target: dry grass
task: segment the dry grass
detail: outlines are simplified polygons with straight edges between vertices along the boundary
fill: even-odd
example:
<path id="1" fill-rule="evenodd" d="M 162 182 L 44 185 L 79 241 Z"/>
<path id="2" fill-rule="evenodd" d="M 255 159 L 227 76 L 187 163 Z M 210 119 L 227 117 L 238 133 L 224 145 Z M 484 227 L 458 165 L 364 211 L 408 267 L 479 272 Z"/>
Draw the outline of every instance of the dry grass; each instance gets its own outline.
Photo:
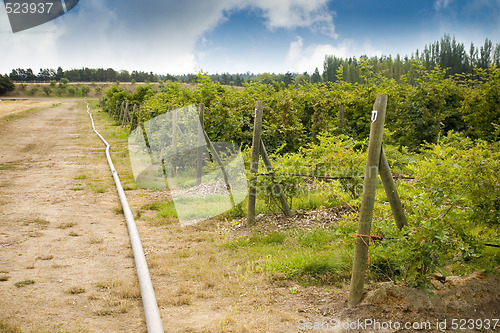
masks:
<path id="1" fill-rule="evenodd" d="M 63 223 L 59 224 L 57 228 L 64 229 L 72 228 L 73 227 L 77 225 L 77 223 L 73 222 L 66 222 L 68 223 Z"/>
<path id="2" fill-rule="evenodd" d="M 0 282 L 8 281 L 8 280 L 10 277 L 9 273 L 6 271 L 0 271 Z"/>
<path id="3" fill-rule="evenodd" d="M 85 288 L 79 287 L 73 287 L 69 289 L 68 292 L 69 293 L 73 295 L 85 293 Z"/>

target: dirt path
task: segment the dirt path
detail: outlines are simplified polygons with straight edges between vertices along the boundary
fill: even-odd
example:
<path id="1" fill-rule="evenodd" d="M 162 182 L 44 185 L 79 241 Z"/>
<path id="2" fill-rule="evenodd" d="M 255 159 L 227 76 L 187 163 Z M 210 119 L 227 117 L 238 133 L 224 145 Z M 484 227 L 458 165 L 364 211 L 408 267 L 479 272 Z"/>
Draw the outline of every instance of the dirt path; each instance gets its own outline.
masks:
<path id="1" fill-rule="evenodd" d="M 6 123 L 0 130 L 0 272 L 0 330 L 12 324 L 23 331 L 53 331 L 60 329 L 71 331 L 120 332 L 145 332 L 145 327 L 126 226 L 122 222 L 122 217 L 117 214 L 118 202 L 113 190 L 87 191 L 77 186 L 78 179 L 85 178 L 85 170 L 91 169 L 102 174 L 108 172 L 105 160 L 92 166 L 85 162 L 88 155 L 99 154 L 102 147 L 98 139 L 81 138 L 93 135 L 87 115 L 77 101 L 64 101 L 59 106 L 42 109 Z M 82 139 L 91 143 L 89 147 L 82 146 Z"/>

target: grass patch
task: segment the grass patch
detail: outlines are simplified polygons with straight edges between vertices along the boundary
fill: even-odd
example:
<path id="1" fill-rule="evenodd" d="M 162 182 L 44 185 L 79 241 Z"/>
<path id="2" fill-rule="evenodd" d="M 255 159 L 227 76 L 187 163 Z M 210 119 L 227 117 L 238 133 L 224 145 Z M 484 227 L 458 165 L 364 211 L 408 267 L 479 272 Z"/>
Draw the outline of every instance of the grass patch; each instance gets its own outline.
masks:
<path id="1" fill-rule="evenodd" d="M 20 327 L 16 325 L 11 324 L 3 320 L 1 320 L 0 323 L 0 332 L 5 333 L 20 333 L 22 332 Z"/>
<path id="2" fill-rule="evenodd" d="M 73 295 L 85 293 L 85 289 L 81 287 L 73 287 L 69 289 L 68 292 L 69 293 Z"/>
<path id="3" fill-rule="evenodd" d="M 107 188 L 101 187 L 92 187 L 91 190 L 96 193 L 105 193 L 109 190 Z"/>
<path id="4" fill-rule="evenodd" d="M 103 243 L 103 239 L 93 236 L 91 238 L 90 236 L 89 243 L 92 244 L 99 244 Z"/>
<path id="5" fill-rule="evenodd" d="M 111 281 L 101 281 L 96 283 L 95 286 L 97 288 L 101 290 L 107 290 L 115 288 L 123 285 L 123 281 L 119 280 L 113 280 Z"/>
<path id="6" fill-rule="evenodd" d="M 80 191 L 84 190 L 84 187 L 82 186 L 73 186 L 75 187 L 71 187 L 70 190 L 75 191 Z"/>
<path id="7" fill-rule="evenodd" d="M 4 271 L 0 271 L 0 282 L 3 282 L 8 280 L 9 279 L 9 275 L 8 272 Z"/>
<path id="8" fill-rule="evenodd" d="M 292 230 L 284 232 L 273 232 L 266 234 L 256 234 L 246 237 L 240 236 L 225 240 L 221 243 L 222 247 L 230 251 L 230 256 L 237 258 L 246 257 L 247 262 L 259 262 L 255 270 L 270 272 L 272 279 L 287 279 L 295 281 L 305 286 L 314 285 L 341 285 L 350 279 L 352 258 L 351 256 L 352 244 L 337 236 L 333 230 L 317 228 L 309 231 L 305 230 Z"/>
<path id="9" fill-rule="evenodd" d="M 28 279 L 26 280 L 20 281 L 13 284 L 17 287 L 18 288 L 19 288 L 34 284 L 35 282 L 35 281 Z"/>
<path id="10" fill-rule="evenodd" d="M 53 259 L 53 255 L 42 255 L 38 257 L 37 258 L 37 259 L 44 260 L 51 260 Z"/>
<path id="11" fill-rule="evenodd" d="M 15 169 L 15 167 L 19 164 L 16 162 L 9 162 L 1 164 L 0 165 L 0 171 L 10 170 Z"/>
<path id="12" fill-rule="evenodd" d="M 40 218 L 33 218 L 35 219 L 31 219 L 24 222 L 23 223 L 24 226 L 29 226 L 31 224 L 35 224 L 41 226 L 46 226 L 51 223 L 50 222 Z"/>
<path id="13" fill-rule="evenodd" d="M 77 180 L 82 180 L 87 178 L 87 175 L 85 174 L 80 174 L 82 175 L 75 176 L 74 179 Z"/>
<path id="14" fill-rule="evenodd" d="M 58 226 L 57 228 L 62 229 L 66 229 L 76 226 L 76 223 L 74 222 L 66 222 L 68 223 L 63 223 Z"/>
<path id="15" fill-rule="evenodd" d="M 151 203 L 145 205 L 140 208 L 143 210 L 148 210 L 157 211 L 157 217 L 164 218 L 177 218 L 177 214 L 174 203 L 173 201 L 168 201 L 164 202 L 162 201 L 159 201 Z"/>

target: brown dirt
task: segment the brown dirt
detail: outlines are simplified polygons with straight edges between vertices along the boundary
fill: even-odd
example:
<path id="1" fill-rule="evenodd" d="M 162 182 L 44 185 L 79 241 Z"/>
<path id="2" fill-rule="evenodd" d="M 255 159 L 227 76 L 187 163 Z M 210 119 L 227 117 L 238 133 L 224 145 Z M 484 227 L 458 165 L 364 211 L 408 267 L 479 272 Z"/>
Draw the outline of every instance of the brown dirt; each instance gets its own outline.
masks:
<path id="1" fill-rule="evenodd" d="M 90 122 L 81 101 L 63 100 L 60 106 L 40 109 L 4 123 L 0 131 L 0 332 L 145 332 L 146 328 L 127 231 L 100 141 L 91 131 Z M 346 308 L 347 288 L 303 287 L 286 280 L 273 281 L 255 271 L 256 262 L 236 261 L 217 245 L 222 233 L 246 233 L 245 227 L 228 228 L 223 222 L 209 221 L 194 226 L 182 228 L 174 221 L 155 218 L 155 213 L 141 207 L 168 196 L 165 192 L 134 189 L 126 192 L 134 213 L 150 270 L 165 331 L 171 332 L 326 332 L 358 330 L 339 330 L 332 326 L 333 320 L 349 323 L 371 319 L 383 322 L 431 322 L 431 330 L 384 330 L 388 332 L 438 332 L 436 321 L 447 320 L 449 332 L 452 319 L 498 319 L 500 306 L 500 279 L 498 275 L 474 274 L 466 278 L 448 277 L 444 283 L 434 280 L 435 296 L 399 285 L 383 283 L 369 287 L 361 305 L 353 309 Z M 344 212 L 338 210 L 306 212 L 294 219 L 260 216 L 258 224 L 260 228 L 273 222 L 277 230 L 303 224 L 308 228 L 314 227 L 315 220 L 322 225 L 332 225 L 332 216 Z M 112 138 L 101 117 L 97 117 L 97 126 L 113 146 L 112 157 L 126 153 L 126 144 Z M 117 171 L 125 177 L 131 171 L 118 163 Z M 361 332 L 381 331 L 366 326 Z"/>

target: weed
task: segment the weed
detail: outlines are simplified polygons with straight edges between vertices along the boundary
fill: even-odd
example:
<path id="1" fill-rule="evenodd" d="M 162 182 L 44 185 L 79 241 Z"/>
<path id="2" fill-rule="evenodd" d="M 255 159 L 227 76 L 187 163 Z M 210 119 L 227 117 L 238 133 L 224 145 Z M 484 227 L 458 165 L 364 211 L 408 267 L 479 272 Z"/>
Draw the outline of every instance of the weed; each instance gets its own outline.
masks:
<path id="1" fill-rule="evenodd" d="M 61 229 L 65 229 L 70 228 L 76 226 L 76 223 L 74 222 L 66 222 L 68 223 L 63 223 L 58 226 L 57 228 Z"/>
<path id="2" fill-rule="evenodd" d="M 83 189 L 85 188 L 80 185 L 72 187 L 71 186 L 70 190 L 75 191 L 80 191 L 85 190 Z"/>
<path id="3" fill-rule="evenodd" d="M 89 243 L 92 244 L 99 244 L 103 243 L 103 239 L 93 236 L 91 238 L 90 236 Z"/>
<path id="4" fill-rule="evenodd" d="M 73 287 L 68 290 L 69 293 L 74 295 L 76 294 L 80 294 L 85 292 L 85 289 L 81 287 Z"/>
<path id="5" fill-rule="evenodd" d="M 42 255 L 38 257 L 37 258 L 37 259 L 44 260 L 51 260 L 53 259 L 53 255 Z"/>
<path id="6" fill-rule="evenodd" d="M 7 281 L 9 278 L 8 272 L 4 271 L 0 271 L 0 282 Z"/>
<path id="7" fill-rule="evenodd" d="M 27 280 L 20 281 L 15 283 L 14 285 L 19 288 L 34 284 L 36 282 L 34 281 L 29 279 Z"/>
<path id="8" fill-rule="evenodd" d="M 23 223 L 24 226 L 29 226 L 31 224 L 35 224 L 41 226 L 46 226 L 51 223 L 50 222 L 40 218 L 33 218 L 35 219 L 31 219 L 24 222 Z"/>
<path id="9" fill-rule="evenodd" d="M 95 309 L 94 311 L 96 315 L 101 316 L 107 316 L 112 314 L 113 312 L 112 310 L 107 308 L 102 308 L 104 309 Z"/>
<path id="10" fill-rule="evenodd" d="M 79 237 L 80 235 L 74 231 L 71 231 L 69 234 L 69 236 L 75 237 Z"/>
<path id="11" fill-rule="evenodd" d="M 114 280 L 112 281 L 101 281 L 95 284 L 95 287 L 102 290 L 107 290 L 123 285 L 123 281 L 119 280 Z"/>
<path id="12" fill-rule="evenodd" d="M 109 190 L 106 188 L 102 187 L 98 187 L 96 188 L 92 188 L 92 192 L 93 191 L 96 193 L 105 193 Z"/>

